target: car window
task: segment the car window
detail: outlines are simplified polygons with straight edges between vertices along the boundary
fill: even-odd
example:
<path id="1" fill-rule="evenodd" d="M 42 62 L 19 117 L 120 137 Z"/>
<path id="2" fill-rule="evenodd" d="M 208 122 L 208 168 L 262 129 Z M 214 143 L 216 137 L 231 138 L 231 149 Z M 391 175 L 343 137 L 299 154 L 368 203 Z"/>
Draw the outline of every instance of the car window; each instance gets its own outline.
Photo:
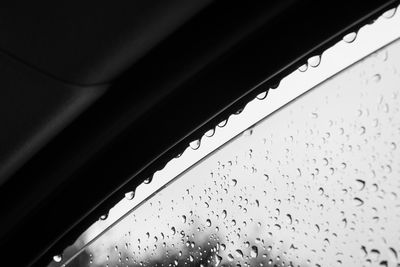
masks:
<path id="1" fill-rule="evenodd" d="M 194 140 L 180 158 L 172 160 L 165 168 L 136 189 L 126 193 L 125 197 L 108 215 L 104 216 L 61 255 L 56 255 L 49 266 L 321 266 L 395 266 L 400 263 L 400 197 L 400 95 L 400 16 L 393 8 L 372 24 L 345 35 L 342 41 L 320 55 L 312 57 L 300 68 L 282 80 L 278 88 L 269 90 L 247 105 L 241 114 L 232 116 L 205 134 L 201 140 Z"/>

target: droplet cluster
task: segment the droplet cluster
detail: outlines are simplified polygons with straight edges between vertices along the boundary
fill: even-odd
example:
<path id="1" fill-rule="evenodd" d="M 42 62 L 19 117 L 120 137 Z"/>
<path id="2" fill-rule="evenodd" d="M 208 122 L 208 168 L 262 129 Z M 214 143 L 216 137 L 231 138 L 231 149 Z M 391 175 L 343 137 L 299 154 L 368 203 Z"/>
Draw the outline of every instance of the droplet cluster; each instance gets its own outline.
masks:
<path id="1" fill-rule="evenodd" d="M 122 220 L 90 245 L 72 261 L 71 266 L 339 266 L 400 266 L 400 132 L 400 41 L 396 41 L 329 79 L 274 113 L 206 158 Z M 320 57 L 309 59 L 308 66 L 318 67 Z M 354 41 L 355 33 L 345 37 L 348 43 Z M 134 196 L 134 192 L 128 192 L 125 197 L 131 200 Z M 192 148 L 197 149 L 200 142 L 193 142 Z M 306 72 L 307 64 L 299 69 Z"/>

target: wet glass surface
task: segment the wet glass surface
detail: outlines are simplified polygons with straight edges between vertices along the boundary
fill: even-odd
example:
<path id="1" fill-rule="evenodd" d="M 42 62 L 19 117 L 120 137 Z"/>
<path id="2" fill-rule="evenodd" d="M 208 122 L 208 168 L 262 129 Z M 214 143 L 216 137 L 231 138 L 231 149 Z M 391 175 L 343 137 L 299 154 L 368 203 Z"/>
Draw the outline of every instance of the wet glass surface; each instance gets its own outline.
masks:
<path id="1" fill-rule="evenodd" d="M 400 236 L 400 41 L 398 40 L 334 76 L 273 113 L 195 165 L 88 245 L 69 262 L 67 266 L 271 266 L 399 266 Z"/>
<path id="2" fill-rule="evenodd" d="M 53 257 L 48 267 L 67 266 L 266 266 L 399 266 L 399 213 L 398 150 L 400 126 L 398 116 L 398 102 L 400 55 L 400 36 L 400 14 L 391 8 L 373 23 L 363 26 L 359 31 L 343 34 L 343 41 L 324 51 L 323 56 L 312 56 L 297 70 L 284 78 L 277 89 L 262 93 L 239 113 L 234 114 L 206 133 L 201 140 L 194 140 L 183 153 L 135 189 L 121 196 L 121 201 L 83 232 L 79 238 L 61 254 Z M 227 139 L 231 141 L 220 148 Z M 242 132 L 253 123 L 252 128 Z"/>

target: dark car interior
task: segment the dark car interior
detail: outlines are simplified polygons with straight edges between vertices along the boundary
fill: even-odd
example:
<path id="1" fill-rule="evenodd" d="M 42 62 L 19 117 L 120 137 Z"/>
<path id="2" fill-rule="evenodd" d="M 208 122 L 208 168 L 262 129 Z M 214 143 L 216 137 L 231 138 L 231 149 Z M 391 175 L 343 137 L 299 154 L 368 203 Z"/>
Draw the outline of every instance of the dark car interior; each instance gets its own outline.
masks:
<path id="1" fill-rule="evenodd" d="M 245 2 L 200 0 L 196 1 L 146 1 L 138 0 L 110 2 L 89 0 L 84 2 L 52 3 L 48 5 L 33 4 L 30 8 L 0 8 L 0 119 L 2 126 L 0 133 L 0 248 L 2 257 L 12 258 L 16 266 L 44 266 L 57 254 L 70 244 L 89 226 L 112 207 L 130 189 L 134 188 L 186 148 L 189 143 L 230 115 L 241 110 L 246 103 L 262 92 L 276 87 L 280 79 L 304 63 L 308 57 L 320 54 L 339 40 L 344 33 L 357 30 L 363 25 L 375 19 L 384 11 L 399 4 L 396 0 L 369 1 L 353 0 L 324 1 L 310 0 L 251 1 Z"/>

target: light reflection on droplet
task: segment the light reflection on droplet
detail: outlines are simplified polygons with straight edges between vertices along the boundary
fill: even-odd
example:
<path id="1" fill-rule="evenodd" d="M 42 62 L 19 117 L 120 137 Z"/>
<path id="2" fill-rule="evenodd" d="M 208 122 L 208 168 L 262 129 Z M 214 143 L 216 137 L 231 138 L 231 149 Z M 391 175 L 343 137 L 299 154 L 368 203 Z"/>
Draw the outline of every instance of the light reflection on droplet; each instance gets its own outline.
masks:
<path id="1" fill-rule="evenodd" d="M 55 255 L 54 257 L 53 255 L 53 260 L 58 263 L 62 261 L 62 256 L 60 255 Z"/>

